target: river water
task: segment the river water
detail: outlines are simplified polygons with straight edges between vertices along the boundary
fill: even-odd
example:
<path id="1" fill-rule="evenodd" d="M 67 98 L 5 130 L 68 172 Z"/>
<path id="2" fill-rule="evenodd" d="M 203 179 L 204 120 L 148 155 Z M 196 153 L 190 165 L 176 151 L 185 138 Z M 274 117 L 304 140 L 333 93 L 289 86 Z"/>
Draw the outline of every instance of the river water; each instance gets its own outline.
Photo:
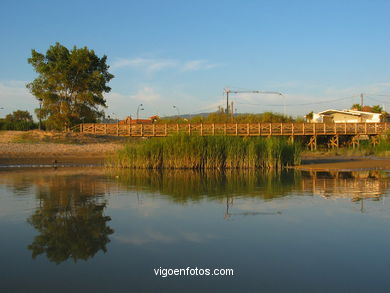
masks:
<path id="1" fill-rule="evenodd" d="M 390 292 L 389 268 L 390 264 L 390 224 L 389 173 L 377 171 L 355 172 L 283 172 L 278 174 L 249 171 L 209 172 L 175 171 L 156 172 L 146 171 L 113 171 L 97 168 L 0 169 L 0 292 Z"/>

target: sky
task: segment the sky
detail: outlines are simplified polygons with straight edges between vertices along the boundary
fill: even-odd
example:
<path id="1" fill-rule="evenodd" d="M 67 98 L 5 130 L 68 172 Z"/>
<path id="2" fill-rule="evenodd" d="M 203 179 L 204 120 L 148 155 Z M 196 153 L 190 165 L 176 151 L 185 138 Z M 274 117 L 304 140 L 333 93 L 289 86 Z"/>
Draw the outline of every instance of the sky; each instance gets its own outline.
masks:
<path id="1" fill-rule="evenodd" d="M 105 95 L 108 107 L 105 111 L 107 115 L 122 118 L 130 115 L 134 117 L 140 104 L 140 117 L 147 117 L 156 114 L 162 116 L 216 111 L 219 105 L 225 105 L 224 88 L 245 91 L 257 90 L 282 92 L 284 96 L 248 93 L 230 94 L 235 110 L 239 113 L 260 113 L 266 111 L 273 111 L 295 116 L 327 109 L 345 109 L 356 103 L 360 103 L 360 93 L 364 93 L 364 103 L 370 105 L 379 104 L 390 111 L 390 80 L 390 1 L 369 0 L 365 1 L 313 1 L 228 1 L 183 1 L 103 1 L 97 0 L 69 1 L 16 1 L 2 0 L 0 15 L 0 106 L 0 117 L 18 109 L 33 111 L 38 105 L 37 101 L 24 86 L 38 76 L 27 60 L 31 55 L 32 48 L 44 54 L 48 48 L 58 42 L 70 48 L 74 46 L 92 48 L 99 57 L 107 55 L 110 72 L 116 76 L 109 84 L 111 92 Z"/>

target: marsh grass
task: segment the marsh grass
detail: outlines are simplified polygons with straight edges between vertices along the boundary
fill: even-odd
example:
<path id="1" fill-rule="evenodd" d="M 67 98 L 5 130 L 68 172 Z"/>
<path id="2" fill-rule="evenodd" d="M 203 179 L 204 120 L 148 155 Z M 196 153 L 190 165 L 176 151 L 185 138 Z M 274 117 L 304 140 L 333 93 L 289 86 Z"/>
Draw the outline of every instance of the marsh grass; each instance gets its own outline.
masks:
<path id="1" fill-rule="evenodd" d="M 279 169 L 285 166 L 295 165 L 300 163 L 300 157 L 301 149 L 300 144 L 288 142 L 286 138 L 240 137 L 216 136 L 193 136 L 181 134 L 173 136 L 161 138 L 152 138 L 142 142 L 128 144 L 109 159 L 107 165 L 111 167 L 128 168 L 155 169 L 216 169 L 220 170 L 225 169 Z"/>
<path id="2" fill-rule="evenodd" d="M 339 149 L 335 149 L 325 150 L 325 154 L 339 156 L 371 156 L 386 157 L 390 156 L 390 135 L 385 135 L 380 138 L 378 144 L 374 146 L 369 140 L 362 140 L 359 145 L 354 148 L 352 146 L 344 147 L 340 147 Z M 310 155 L 311 152 L 306 152 L 307 155 Z"/>

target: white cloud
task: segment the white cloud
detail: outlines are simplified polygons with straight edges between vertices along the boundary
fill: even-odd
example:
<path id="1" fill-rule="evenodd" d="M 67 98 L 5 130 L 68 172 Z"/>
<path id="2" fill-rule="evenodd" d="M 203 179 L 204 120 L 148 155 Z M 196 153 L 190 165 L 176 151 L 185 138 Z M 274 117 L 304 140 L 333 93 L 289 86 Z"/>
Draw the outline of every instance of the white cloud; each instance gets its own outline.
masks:
<path id="1" fill-rule="evenodd" d="M 165 59 L 139 58 L 127 59 L 121 58 L 114 61 L 112 67 L 113 69 L 128 68 L 137 68 L 145 71 L 149 73 L 152 73 L 164 70 L 169 69 L 169 68 L 183 71 L 191 71 L 208 70 L 218 66 L 219 65 L 210 63 L 206 60 L 192 60 L 183 62 L 181 61 L 170 59 Z"/>
<path id="2" fill-rule="evenodd" d="M 212 64 L 205 60 L 191 60 L 193 61 L 184 62 L 186 63 L 182 64 L 181 69 L 184 71 L 191 71 L 206 70 L 211 69 L 218 66 L 217 64 Z"/>
<path id="3" fill-rule="evenodd" d="M 159 95 L 161 94 L 157 93 L 155 89 L 151 87 L 146 86 L 137 91 L 139 92 L 134 95 L 130 97 L 141 102 L 155 102 L 159 100 L 161 96 Z"/>
<path id="4" fill-rule="evenodd" d="M 113 63 L 112 67 L 113 69 L 126 68 L 138 68 L 146 71 L 150 73 L 151 73 L 163 70 L 169 68 L 176 67 L 178 63 L 174 60 L 164 59 L 154 59 L 138 58 L 134 58 L 132 59 L 119 59 Z"/>

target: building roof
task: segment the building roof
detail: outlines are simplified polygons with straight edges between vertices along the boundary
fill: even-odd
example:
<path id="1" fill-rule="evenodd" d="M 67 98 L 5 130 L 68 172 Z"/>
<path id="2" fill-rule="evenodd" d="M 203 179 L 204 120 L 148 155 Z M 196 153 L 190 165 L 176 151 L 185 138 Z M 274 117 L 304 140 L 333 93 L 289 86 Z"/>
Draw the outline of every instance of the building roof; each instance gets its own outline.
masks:
<path id="1" fill-rule="evenodd" d="M 362 111 L 348 110 L 341 110 L 327 109 L 329 110 L 322 111 L 316 114 L 321 115 L 329 115 L 337 113 L 342 114 L 350 115 L 354 116 L 371 115 L 376 115 L 374 114 L 380 115 L 380 113 L 366 112 Z"/>

